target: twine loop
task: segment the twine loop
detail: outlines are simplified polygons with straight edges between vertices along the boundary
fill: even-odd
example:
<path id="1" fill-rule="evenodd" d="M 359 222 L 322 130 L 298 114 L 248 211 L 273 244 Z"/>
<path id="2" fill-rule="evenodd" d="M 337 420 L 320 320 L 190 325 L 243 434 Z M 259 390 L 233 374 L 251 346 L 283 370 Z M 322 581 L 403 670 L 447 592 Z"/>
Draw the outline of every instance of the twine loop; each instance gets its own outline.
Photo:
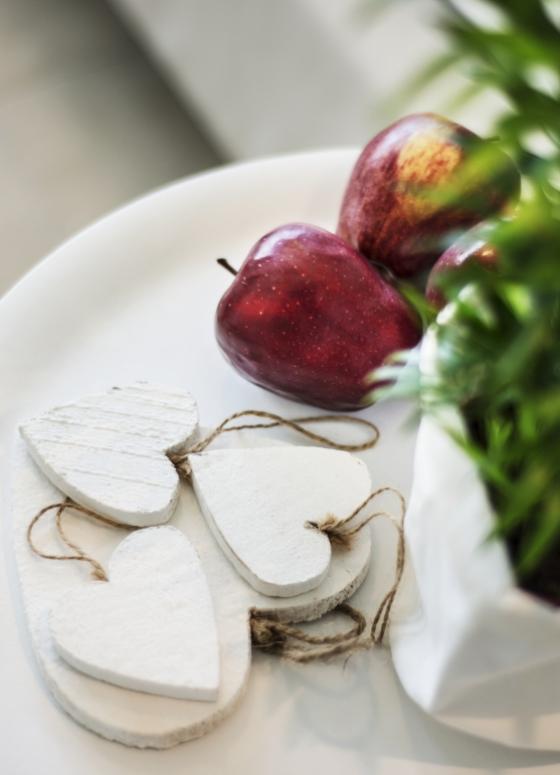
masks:
<path id="1" fill-rule="evenodd" d="M 27 540 L 30 547 L 35 554 L 45 559 L 67 561 L 77 561 L 84 562 L 90 565 L 93 578 L 100 581 L 108 581 L 108 575 L 101 564 L 69 538 L 63 525 L 62 518 L 66 510 L 73 510 L 97 522 L 108 526 L 120 528 L 132 528 L 129 525 L 112 520 L 97 513 L 66 498 L 63 502 L 53 503 L 41 509 L 32 519 L 27 529 Z M 34 529 L 39 521 L 49 512 L 56 510 L 55 524 L 59 538 L 75 554 L 55 554 L 47 553 L 39 549 L 35 543 L 33 535 Z"/>
<path id="2" fill-rule="evenodd" d="M 313 635 L 297 627 L 280 621 L 278 617 L 252 610 L 250 620 L 252 644 L 264 651 L 301 663 L 345 653 L 348 649 L 348 643 L 354 642 L 366 629 L 367 622 L 362 613 L 346 603 L 337 606 L 332 612 L 343 614 L 354 621 L 354 625 L 348 631 L 329 635 Z M 301 645 L 293 645 L 292 640 L 296 643 L 315 646 L 312 650 Z"/>
<path id="3" fill-rule="evenodd" d="M 400 509 L 399 523 L 403 522 L 406 509 L 406 503 L 401 493 L 393 487 L 385 486 L 372 492 L 356 507 L 352 513 L 343 518 L 338 518 L 330 513 L 320 521 L 307 521 L 304 525 L 308 528 L 317 530 L 327 535 L 332 545 L 348 550 L 351 546 L 353 537 L 373 520 L 379 517 L 384 517 L 395 523 L 397 530 L 399 526 L 392 515 L 385 511 L 373 512 L 356 524 L 352 524 L 363 509 L 372 501 L 384 493 L 392 493 L 398 498 Z"/>
<path id="4" fill-rule="evenodd" d="M 217 438 L 223 434 L 236 431 L 280 427 L 286 427 L 308 439 L 323 446 L 341 451 L 358 452 L 370 449 L 378 442 L 380 435 L 379 430 L 375 424 L 363 418 L 340 415 L 323 415 L 311 416 L 289 419 L 270 412 L 258 410 L 244 410 L 232 414 L 205 437 L 192 445 L 188 450 L 182 452 L 168 455 L 179 473 L 185 480 L 190 480 L 192 472 L 188 459 L 190 455 L 200 453 L 207 449 Z M 353 423 L 368 429 L 370 436 L 365 442 L 351 444 L 344 444 L 306 428 L 305 425 L 322 423 L 324 422 Z M 237 424 L 231 423 L 245 417 L 252 417 L 268 421 Z"/>

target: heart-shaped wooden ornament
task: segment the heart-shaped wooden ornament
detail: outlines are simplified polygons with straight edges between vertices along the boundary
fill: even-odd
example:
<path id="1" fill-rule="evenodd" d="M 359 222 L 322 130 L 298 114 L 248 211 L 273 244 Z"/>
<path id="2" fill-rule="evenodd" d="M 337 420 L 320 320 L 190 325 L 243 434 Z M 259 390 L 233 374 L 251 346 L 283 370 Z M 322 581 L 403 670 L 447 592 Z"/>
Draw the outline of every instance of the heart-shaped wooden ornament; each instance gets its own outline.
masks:
<path id="1" fill-rule="evenodd" d="M 347 452 L 313 447 L 271 447 L 263 449 L 236 449 L 211 451 L 189 456 L 193 485 L 202 510 L 216 539 L 239 573 L 257 592 L 274 597 L 291 597 L 311 590 L 319 586 L 327 574 L 331 558 L 331 545 L 327 536 L 308 523 L 319 522 L 329 515 L 341 518 L 348 516 L 366 496 L 371 486 L 369 473 L 364 462 Z"/>
<path id="2" fill-rule="evenodd" d="M 27 540 L 28 520 L 46 504 L 60 500 L 60 494 L 31 461 L 22 444 L 16 446 L 13 461 L 15 467 L 12 504 L 15 553 L 31 640 L 50 691 L 66 711 L 81 724 L 106 737 L 132 746 L 166 748 L 210 732 L 236 707 L 244 693 L 252 669 L 251 624 L 252 613 L 290 624 L 318 619 L 351 596 L 366 578 L 370 564 L 371 541 L 368 528 L 356 534 L 349 550 L 333 550 L 326 576 L 316 588 L 294 597 L 270 597 L 257 591 L 242 578 L 215 538 L 191 488 L 181 488 L 181 497 L 173 518 L 173 525 L 184 534 L 201 559 L 214 607 L 219 646 L 219 689 L 215 700 L 180 699 L 127 689 L 76 669 L 61 656 L 63 646 L 61 634 L 56 647 L 53 638 L 58 607 L 80 587 L 109 588 L 116 579 L 131 580 L 123 564 L 117 563 L 117 577 L 113 562 L 109 568 L 110 582 L 83 582 L 84 568 L 74 563 L 49 563 L 33 556 Z M 99 560 L 115 549 L 115 531 L 98 529 L 88 520 L 76 520 L 72 526 L 72 536 L 79 545 L 90 548 Z M 216 452 L 225 449 L 237 453 L 242 446 L 264 455 L 280 446 L 259 434 L 223 434 L 216 442 Z M 349 512 L 367 496 L 371 489 L 369 477 L 364 470 L 350 504 L 341 504 L 341 516 Z M 130 568 L 146 575 L 146 583 L 139 579 L 142 590 L 148 587 L 146 565 L 135 551 L 130 554 Z M 158 536 L 169 527 L 138 531 L 116 548 L 119 554 L 128 541 L 137 541 L 145 534 Z M 53 635 L 48 625 L 48 611 L 52 611 Z M 68 614 L 68 629 L 75 627 Z M 111 623 L 102 618 L 102 626 L 108 627 Z M 210 429 L 202 429 L 203 437 Z M 284 447 L 292 453 L 296 448 Z"/>
<path id="3" fill-rule="evenodd" d="M 213 606 L 206 578 L 198 556 L 190 541 L 176 527 L 151 527 L 133 533 L 121 542 L 113 554 L 109 566 L 109 582 L 89 582 L 66 593 L 50 612 L 49 625 L 55 647 L 61 657 L 73 667 L 95 678 L 126 688 L 173 698 L 200 700 L 216 700 L 219 688 L 219 648 Z"/>
<path id="4" fill-rule="evenodd" d="M 160 524 L 168 520 L 174 510 L 178 496 L 179 477 L 166 453 L 182 451 L 193 438 L 198 426 L 198 413 L 195 400 L 187 392 L 173 391 L 144 383 L 138 383 L 125 387 L 115 387 L 103 394 L 89 396 L 74 403 L 54 408 L 22 425 L 20 431 L 35 462 L 54 485 L 74 501 L 103 515 L 123 523 L 141 527 Z"/>

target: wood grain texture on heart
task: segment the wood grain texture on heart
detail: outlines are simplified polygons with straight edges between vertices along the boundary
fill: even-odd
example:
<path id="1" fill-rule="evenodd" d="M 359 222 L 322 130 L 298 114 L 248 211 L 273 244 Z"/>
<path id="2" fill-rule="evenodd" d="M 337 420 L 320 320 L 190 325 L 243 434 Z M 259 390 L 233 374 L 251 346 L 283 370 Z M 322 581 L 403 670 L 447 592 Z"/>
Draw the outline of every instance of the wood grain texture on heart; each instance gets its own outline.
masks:
<path id="1" fill-rule="evenodd" d="M 54 698 L 76 721 L 104 737 L 137 747 L 167 748 L 208 733 L 235 709 L 248 687 L 252 656 L 248 613 L 253 609 L 288 623 L 316 620 L 350 597 L 364 581 L 370 568 L 371 544 L 369 528 L 358 533 L 350 551 L 334 551 L 326 576 L 316 588 L 295 597 L 272 598 L 255 591 L 240 575 L 215 540 L 202 513 L 192 488 L 182 487 L 172 524 L 191 541 L 201 559 L 213 601 L 220 651 L 220 681 L 216 701 L 181 700 L 126 689 L 94 678 L 73 668 L 57 651 L 49 627 L 49 611 L 70 592 L 84 584 L 95 585 L 83 563 L 49 562 L 32 554 L 26 539 L 27 527 L 32 516 L 45 504 L 60 500 L 60 494 L 33 463 L 24 444 L 18 440 L 12 456 L 13 474 L 11 513 L 15 555 L 31 642 L 43 677 Z M 73 538 L 107 567 L 112 554 L 123 538 L 123 531 L 100 527 L 89 520 L 68 517 L 68 528 Z M 246 446 L 264 452 L 279 444 L 257 432 L 223 435 L 215 444 L 216 449 Z M 40 526 L 37 537 L 47 549 L 58 547 L 49 522 Z M 343 621 L 334 627 L 345 627 Z M 201 429 L 203 437 L 209 430 Z"/>
<path id="2" fill-rule="evenodd" d="M 276 597 L 289 597 L 301 594 L 318 587 L 327 574 L 331 558 L 331 544 L 326 534 L 307 526 L 307 522 L 320 521 L 330 514 L 342 518 L 350 514 L 371 491 L 371 481 L 366 465 L 358 458 L 346 452 L 313 447 L 282 447 L 265 449 L 241 449 L 210 451 L 189 456 L 193 485 L 202 509 L 218 542 L 240 574 L 255 589 L 265 595 Z"/>
<path id="3" fill-rule="evenodd" d="M 195 401 L 188 393 L 141 383 L 123 387 L 116 387 L 103 394 L 89 396 L 73 403 L 51 409 L 40 416 L 23 424 L 20 430 L 36 463 L 55 486 L 76 502 L 116 521 L 140 527 L 160 524 L 168 520 L 173 512 L 178 497 L 179 477 L 166 453 L 182 451 L 192 439 L 198 427 L 198 413 Z"/>
<path id="4" fill-rule="evenodd" d="M 110 561 L 108 582 L 88 582 L 66 593 L 51 611 L 49 619 L 50 631 L 57 651 L 70 665 L 91 676 L 126 688 L 179 699 L 212 700 L 217 699 L 219 684 L 219 648 L 213 606 L 206 578 L 199 558 L 190 541 L 178 530 L 168 525 L 137 531 L 125 538 L 114 552 Z"/>

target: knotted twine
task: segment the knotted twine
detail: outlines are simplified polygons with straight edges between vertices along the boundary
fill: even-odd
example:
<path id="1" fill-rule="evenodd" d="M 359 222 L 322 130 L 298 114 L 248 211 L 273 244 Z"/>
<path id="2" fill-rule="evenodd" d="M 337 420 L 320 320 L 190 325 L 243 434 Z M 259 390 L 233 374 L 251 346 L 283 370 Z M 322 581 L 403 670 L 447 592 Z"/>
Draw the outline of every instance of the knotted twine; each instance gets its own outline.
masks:
<path id="1" fill-rule="evenodd" d="M 329 514 L 322 520 L 306 522 L 306 527 L 325 533 L 335 549 L 348 550 L 356 534 L 374 519 L 380 517 L 388 518 L 397 529 L 398 537 L 395 577 L 391 587 L 376 610 L 369 633 L 364 637 L 367 624 L 364 615 L 345 602 L 333 610 L 352 619 L 355 625 L 345 632 L 329 635 L 312 635 L 271 615 L 252 610 L 250 619 L 252 642 L 256 647 L 295 662 L 305 663 L 314 660 L 353 652 L 357 650 L 382 643 L 404 568 L 405 550 L 403 525 L 406 506 L 403 496 L 392 487 L 383 487 L 370 494 L 352 513 L 341 519 Z M 187 451 L 168 455 L 179 475 L 189 482 L 192 474 L 188 459 L 189 455 L 201 453 L 222 434 L 235 431 L 284 426 L 319 444 L 341 451 L 358 452 L 372 448 L 379 440 L 379 430 L 374 424 L 362 418 L 337 415 L 323 415 L 289 419 L 273 413 L 256 410 L 245 410 L 230 415 L 208 435 L 194 444 Z M 43 559 L 85 562 L 90 565 L 93 578 L 98 581 L 109 581 L 104 567 L 68 537 L 62 519 L 65 512 L 71 510 L 104 525 L 124 529 L 139 529 L 106 517 L 67 498 L 61 502 L 51 504 L 41 509 L 32 519 L 27 530 L 27 540 L 32 551 Z M 371 432 L 371 436 L 366 442 L 355 444 L 343 444 L 305 428 L 303 424 L 312 424 L 322 422 L 350 422 L 367 427 Z M 33 535 L 35 526 L 48 512 L 56 510 L 55 523 L 58 537 L 73 554 L 54 554 L 45 552 L 36 545 Z M 369 503 L 386 491 L 398 496 L 401 512 L 398 519 L 384 511 L 373 512 L 354 524 L 355 520 Z M 244 417 L 255 417 L 268 422 L 231 424 Z"/>
<path id="2" fill-rule="evenodd" d="M 276 617 L 253 611 L 251 624 L 253 645 L 296 662 L 304 663 L 341 654 L 350 654 L 358 650 L 382 644 L 389 621 L 392 608 L 404 570 L 405 556 L 404 523 L 406 503 L 401 493 L 388 485 L 373 492 L 350 514 L 344 519 L 329 515 L 319 522 L 307 522 L 305 526 L 325 533 L 334 548 L 349 550 L 355 535 L 374 519 L 381 517 L 388 519 L 394 526 L 397 532 L 397 550 L 393 583 L 376 610 L 369 631 L 364 635 L 367 623 L 364 615 L 348 604 L 338 605 L 333 612 L 344 614 L 356 623 L 350 630 L 330 636 L 311 636 L 301 629 L 283 623 Z M 384 493 L 392 493 L 398 498 L 400 513 L 398 518 L 385 511 L 373 511 L 354 525 L 353 522 L 367 505 Z"/>

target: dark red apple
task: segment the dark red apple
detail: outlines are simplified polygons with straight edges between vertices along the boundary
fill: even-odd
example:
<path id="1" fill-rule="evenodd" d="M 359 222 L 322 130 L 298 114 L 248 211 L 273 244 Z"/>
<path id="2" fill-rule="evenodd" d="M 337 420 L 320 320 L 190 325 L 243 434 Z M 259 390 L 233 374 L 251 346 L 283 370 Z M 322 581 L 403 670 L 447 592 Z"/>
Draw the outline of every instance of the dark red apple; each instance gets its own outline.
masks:
<path id="1" fill-rule="evenodd" d="M 483 140 L 462 126 L 433 114 L 416 114 L 401 119 L 373 138 L 363 151 L 355 166 L 346 190 L 340 214 L 338 234 L 368 258 L 386 264 L 397 276 L 409 276 L 430 266 L 444 249 L 451 233 L 465 230 L 503 209 L 507 202 L 518 197 L 520 182 L 519 174 L 511 159 L 492 142 Z"/>
<path id="2" fill-rule="evenodd" d="M 418 342 L 420 335 L 419 323 L 403 298 L 362 256 L 336 235 L 314 226 L 296 223 L 283 226 L 266 235 L 254 246 L 231 285 L 222 298 L 217 309 L 216 328 L 217 340 L 226 357 L 241 374 L 256 384 L 280 394 L 328 409 L 355 410 L 367 405 L 371 384 L 368 376 L 394 351 L 411 347 Z"/>
<path id="3" fill-rule="evenodd" d="M 428 278 L 426 288 L 426 297 L 436 308 L 440 309 L 445 305 L 446 301 L 442 291 L 438 288 L 437 281 L 441 274 L 451 271 L 463 265 L 466 261 L 475 260 L 489 269 L 495 269 L 498 259 L 498 253 L 496 248 L 486 242 L 478 228 L 469 232 L 445 251 L 433 266 Z"/>

